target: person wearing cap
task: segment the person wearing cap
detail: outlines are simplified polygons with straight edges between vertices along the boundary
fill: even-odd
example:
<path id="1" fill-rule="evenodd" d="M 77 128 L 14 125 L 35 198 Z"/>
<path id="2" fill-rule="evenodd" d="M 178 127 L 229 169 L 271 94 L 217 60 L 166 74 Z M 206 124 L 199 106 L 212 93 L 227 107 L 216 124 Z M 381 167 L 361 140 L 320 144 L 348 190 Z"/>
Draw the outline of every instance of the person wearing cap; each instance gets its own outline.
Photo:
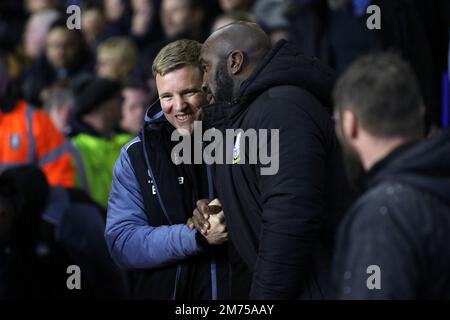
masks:
<path id="1" fill-rule="evenodd" d="M 122 101 L 120 84 L 114 81 L 96 77 L 83 80 L 75 89 L 76 99 L 76 105 L 72 124 L 73 133 L 72 142 L 81 155 L 84 169 L 84 174 L 87 180 L 88 192 L 93 199 L 99 204 L 106 208 L 112 179 L 112 175 L 114 164 L 120 153 L 122 146 L 132 139 L 132 135 L 117 133 L 116 129 L 119 123 L 121 116 L 121 105 Z M 80 180 L 83 175 L 78 172 L 76 179 L 76 185 L 81 186 L 85 184 Z"/>

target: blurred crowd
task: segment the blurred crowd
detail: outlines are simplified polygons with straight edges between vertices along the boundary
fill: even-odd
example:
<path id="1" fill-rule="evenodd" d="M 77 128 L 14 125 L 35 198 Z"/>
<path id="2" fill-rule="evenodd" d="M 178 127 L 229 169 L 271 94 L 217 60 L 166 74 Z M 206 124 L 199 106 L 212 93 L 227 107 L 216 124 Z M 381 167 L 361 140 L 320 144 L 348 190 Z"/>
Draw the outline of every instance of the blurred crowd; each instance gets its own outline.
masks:
<path id="1" fill-rule="evenodd" d="M 116 266 L 109 255 L 103 235 L 106 211 L 114 164 L 123 146 L 138 134 L 144 123 L 145 111 L 158 99 L 151 65 L 159 50 L 172 41 L 185 38 L 202 42 L 215 30 L 234 21 L 258 22 L 274 43 L 283 38 L 298 44 L 304 52 L 316 56 L 342 74 L 357 57 L 373 51 L 397 51 L 411 65 L 417 77 L 425 101 L 428 130 L 448 125 L 448 79 L 450 2 L 446 0 L 426 1 L 410 0 L 104 0 L 5 0 L 0 2 L 0 173 L 0 298 L 29 297 L 71 297 L 124 298 L 128 296 L 127 274 Z M 71 264 L 82 265 L 84 290 L 80 293 L 67 291 L 65 285 L 65 267 Z M 368 30 L 366 8 L 374 3 L 381 7 L 381 30 Z M 65 11 L 71 4 L 81 7 L 81 29 L 69 29 L 66 23 L 70 15 Z M 8 270 L 16 270 L 12 276 Z"/>

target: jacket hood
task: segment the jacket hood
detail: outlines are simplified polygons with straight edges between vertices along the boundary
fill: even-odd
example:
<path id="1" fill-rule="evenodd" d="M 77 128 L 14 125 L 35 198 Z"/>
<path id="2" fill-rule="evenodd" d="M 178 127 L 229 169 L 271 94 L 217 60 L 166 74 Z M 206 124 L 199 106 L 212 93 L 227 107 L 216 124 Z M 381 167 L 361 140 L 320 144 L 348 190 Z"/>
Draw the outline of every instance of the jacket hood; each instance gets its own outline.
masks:
<path id="1" fill-rule="evenodd" d="M 438 135 L 421 142 L 410 147 L 378 174 L 374 177 L 371 183 L 375 183 L 387 180 L 393 180 L 405 183 L 434 195 L 450 205 L 450 130 L 448 129 Z"/>
<path id="2" fill-rule="evenodd" d="M 295 45 L 284 40 L 280 40 L 268 53 L 264 58 L 251 77 L 242 83 L 238 97 L 239 100 L 253 100 L 262 93 L 270 88 L 277 86 L 286 85 L 299 86 L 313 94 L 324 106 L 331 109 L 332 104 L 331 93 L 336 77 L 335 72 L 330 68 L 323 64 L 316 58 L 305 54 Z"/>
<path id="3" fill-rule="evenodd" d="M 149 106 L 145 114 L 144 120 L 145 122 L 144 128 L 152 125 L 156 125 L 167 121 L 161 108 L 160 101 L 158 98 L 156 101 Z"/>

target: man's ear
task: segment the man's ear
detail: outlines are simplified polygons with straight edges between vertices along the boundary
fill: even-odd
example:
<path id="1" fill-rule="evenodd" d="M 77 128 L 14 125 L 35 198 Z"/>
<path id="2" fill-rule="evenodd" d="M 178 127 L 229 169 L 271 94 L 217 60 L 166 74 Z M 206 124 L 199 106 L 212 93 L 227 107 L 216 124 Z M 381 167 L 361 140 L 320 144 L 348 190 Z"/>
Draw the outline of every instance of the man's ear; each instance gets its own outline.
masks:
<path id="1" fill-rule="evenodd" d="M 347 109 L 342 111 L 342 128 L 344 136 L 347 141 L 350 141 L 358 137 L 359 131 L 359 123 L 357 118 L 354 112 L 350 110 Z"/>
<path id="2" fill-rule="evenodd" d="M 229 72 L 233 75 L 237 75 L 238 74 L 242 71 L 244 62 L 244 55 L 243 51 L 235 50 L 230 55 L 228 59 L 228 68 Z"/>

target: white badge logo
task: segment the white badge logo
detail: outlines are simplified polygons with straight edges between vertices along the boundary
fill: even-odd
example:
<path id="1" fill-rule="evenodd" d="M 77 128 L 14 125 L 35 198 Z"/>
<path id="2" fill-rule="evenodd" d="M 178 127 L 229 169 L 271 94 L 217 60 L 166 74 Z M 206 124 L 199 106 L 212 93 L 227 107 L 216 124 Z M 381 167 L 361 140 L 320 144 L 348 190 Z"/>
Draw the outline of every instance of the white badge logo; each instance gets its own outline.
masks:
<path id="1" fill-rule="evenodd" d="M 240 132 L 236 135 L 235 142 L 233 150 L 233 157 L 232 164 L 236 164 L 239 163 L 240 159 L 240 150 L 241 136 L 242 132 Z"/>
<path id="2" fill-rule="evenodd" d="M 11 148 L 15 150 L 18 149 L 19 149 L 21 142 L 21 137 L 18 135 L 11 135 L 10 138 L 10 142 Z"/>

